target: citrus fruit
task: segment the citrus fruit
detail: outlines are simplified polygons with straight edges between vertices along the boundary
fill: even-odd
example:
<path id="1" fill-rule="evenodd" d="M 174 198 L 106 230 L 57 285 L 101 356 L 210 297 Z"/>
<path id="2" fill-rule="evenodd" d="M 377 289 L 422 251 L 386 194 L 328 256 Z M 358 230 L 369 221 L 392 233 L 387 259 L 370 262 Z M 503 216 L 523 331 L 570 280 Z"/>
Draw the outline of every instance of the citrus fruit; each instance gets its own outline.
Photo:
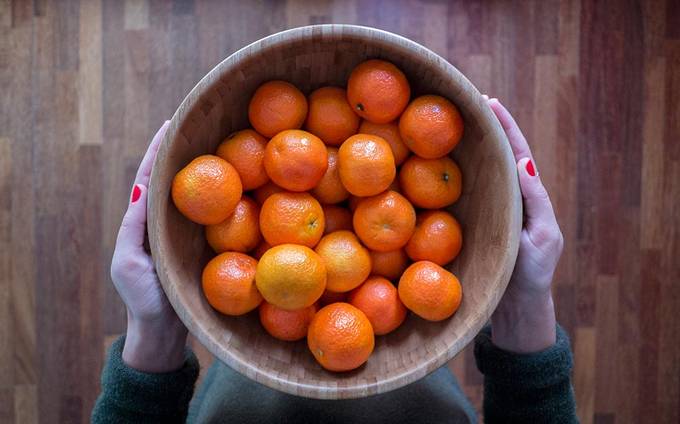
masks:
<path id="1" fill-rule="evenodd" d="M 264 83 L 256 90 L 249 103 L 248 112 L 249 121 L 256 131 L 266 137 L 271 138 L 281 131 L 300 128 L 305 120 L 308 108 L 307 101 L 303 93 L 290 83 L 276 80 Z"/>
<path id="2" fill-rule="evenodd" d="M 361 284 L 369 275 L 371 271 L 371 261 L 369 253 L 367 249 L 361 245 L 355 234 L 350 231 L 337 231 L 324 236 L 316 247 L 315 250 L 324 261 L 327 271 L 327 279 L 326 288 L 331 291 L 338 292 L 345 292 L 351 290 Z"/>
<path id="3" fill-rule="evenodd" d="M 348 371 L 359 367 L 367 361 L 374 348 L 375 341 L 374 334 L 371 324 L 366 315 L 357 308 L 347 303 L 334 303 L 320 309 L 314 317 L 308 329 L 307 340 L 308 346 L 313 355 L 322 367 L 331 371 Z"/>
<path id="4" fill-rule="evenodd" d="M 410 86 L 404 74 L 393 64 L 384 60 L 373 59 L 364 62 L 355 67 L 350 74 L 347 86 L 347 95 L 349 103 L 357 114 L 363 118 L 376 123 L 387 123 L 396 119 L 402 112 L 407 105 L 410 97 Z"/>
<path id="5" fill-rule="evenodd" d="M 453 315 L 460 305 L 462 297 L 462 289 L 459 281 L 453 274 L 435 263 L 428 261 L 418 261 L 409 266 L 403 274 L 399 282 L 398 289 L 399 297 L 406 307 L 419 316 L 430 321 L 441 321 Z"/>
<path id="6" fill-rule="evenodd" d="M 259 317 L 262 325 L 268 333 L 279 340 L 288 341 L 295 341 L 304 338 L 307 334 L 308 328 L 315 314 L 317 309 L 315 305 L 292 311 L 285 310 L 265 301 L 259 306 Z"/>
<path id="7" fill-rule="evenodd" d="M 206 226 L 205 231 L 206 237 L 209 244 L 217 254 L 228 251 L 233 251 L 245 253 L 255 248 L 261 240 L 261 236 L 259 226 L 259 206 L 250 198 L 243 196 L 237 205 L 233 213 L 226 219 L 220 223 Z"/>
<path id="8" fill-rule="evenodd" d="M 411 156 L 402 166 L 399 173 L 399 181 L 402 193 L 417 207 L 432 209 L 443 208 L 457 201 L 462 191 L 462 174 L 456 163 L 449 156 L 436 159 L 424 159 L 417 156 Z"/>
<path id="9" fill-rule="evenodd" d="M 265 150 L 264 165 L 267 174 L 275 184 L 287 190 L 300 192 L 309 190 L 315 187 L 325 174 L 328 164 L 328 160 L 326 147 L 320 139 L 311 133 L 301 130 L 286 130 L 275 135 L 269 142 Z"/>
<path id="10" fill-rule="evenodd" d="M 409 148 L 403 143 L 399 130 L 398 123 L 395 121 L 383 124 L 377 124 L 363 119 L 359 128 L 358 133 L 365 134 L 375 135 L 382 138 L 389 144 L 393 154 L 396 167 L 402 164 L 410 154 Z"/>
<path id="11" fill-rule="evenodd" d="M 316 186 L 311 192 L 322 204 L 333 204 L 341 202 L 345 200 L 349 197 L 349 193 L 340 180 L 338 168 L 338 149 L 333 147 L 327 147 L 328 166 L 323 176 Z"/>
<path id="12" fill-rule="evenodd" d="M 338 150 L 338 167 L 340 179 L 347 190 L 353 195 L 365 197 L 377 194 L 387 189 L 394 179 L 396 174 L 396 168 L 392 151 L 388 143 L 380 137 L 366 134 L 357 134 L 347 139 Z"/>
<path id="13" fill-rule="evenodd" d="M 233 212 L 241 197 L 242 187 L 239 176 L 235 168 L 225 160 L 213 155 L 202 155 L 193 160 L 175 175 L 172 184 L 171 193 L 174 204 L 183 215 L 192 221 L 204 225 L 217 224 L 223 221 Z"/>
<path id="14" fill-rule="evenodd" d="M 255 278 L 257 287 L 264 299 L 282 309 L 291 310 L 301 309 L 311 306 L 320 298 L 326 287 L 326 268 L 322 258 L 311 249 L 305 246 L 290 244 L 284 244 L 270 248 L 264 253 L 258 262 Z"/>
<path id="15" fill-rule="evenodd" d="M 376 251 L 385 252 L 401 248 L 407 243 L 414 231 L 416 219 L 415 210 L 408 200 L 398 193 L 393 191 L 386 191 L 378 195 L 364 199 L 357 205 L 353 218 L 354 230 L 361 241 L 369 248 Z"/>
<path id="16" fill-rule="evenodd" d="M 398 280 L 409 263 L 409 258 L 403 248 L 384 252 L 375 251 L 371 250 L 370 253 L 372 264 L 372 269 L 371 273 L 377 275 L 382 276 L 390 280 Z"/>
<path id="17" fill-rule="evenodd" d="M 441 210 L 435 211 L 424 211 L 417 214 L 416 227 L 414 232 L 411 238 L 405 247 L 405 251 L 413 261 L 428 260 L 442 266 L 450 262 L 458 256 L 462 246 L 462 233 L 461 228 L 457 220 L 448 212 Z"/>
<path id="18" fill-rule="evenodd" d="M 275 193 L 281 192 L 285 190 L 272 182 L 273 181 L 269 181 L 253 191 L 253 196 L 256 202 L 261 206 L 269 196 Z"/>
<path id="19" fill-rule="evenodd" d="M 352 220 L 352 213 L 346 208 L 335 205 L 322 205 L 325 220 L 324 235 L 341 230 L 353 231 Z"/>
<path id="20" fill-rule="evenodd" d="M 225 252 L 212 259 L 205 267 L 202 274 L 202 285 L 203 291 L 210 305 L 221 313 L 228 315 L 242 315 L 256 308 L 262 302 L 262 297 L 256 287 L 255 280 L 257 261 L 250 256 L 237 252 Z"/>
<path id="21" fill-rule="evenodd" d="M 262 204 L 259 220 L 260 229 L 265 240 L 272 246 L 287 243 L 301 244 L 310 247 L 314 247 L 322 237 L 325 225 L 325 221 L 323 211 L 319 202 L 307 193 L 280 192 L 272 195 Z"/>
<path id="22" fill-rule="evenodd" d="M 433 159 L 447 155 L 459 142 L 462 137 L 464 125 L 462 117 L 455 105 L 443 97 L 434 95 L 426 95 L 414 99 L 404 111 L 399 121 L 399 127 L 403 142 L 408 146 L 411 151 L 422 158 Z"/>
<path id="23" fill-rule="evenodd" d="M 362 311 L 366 315 L 370 322 L 376 335 L 384 335 L 389 333 L 401 325 L 406 318 L 407 310 L 399 298 L 397 289 L 385 278 L 378 276 L 370 276 L 362 285 L 351 291 L 348 298 L 348 302 Z"/>
<path id="24" fill-rule="evenodd" d="M 305 124 L 305 128 L 310 132 L 317 136 L 326 144 L 332 146 L 337 146 L 350 136 L 356 133 L 358 128 L 360 119 L 352 110 L 352 108 L 347 101 L 346 91 L 338 87 L 322 87 L 312 92 L 308 98 L 309 110 Z"/>
<path id="25" fill-rule="evenodd" d="M 242 182 L 243 190 L 251 190 L 261 186 L 266 183 L 269 179 L 265 171 L 263 161 L 265 148 L 268 140 L 250 128 L 245 130 L 238 131 L 228 136 L 217 148 L 216 155 L 224 159 L 234 166 L 238 173 Z"/>

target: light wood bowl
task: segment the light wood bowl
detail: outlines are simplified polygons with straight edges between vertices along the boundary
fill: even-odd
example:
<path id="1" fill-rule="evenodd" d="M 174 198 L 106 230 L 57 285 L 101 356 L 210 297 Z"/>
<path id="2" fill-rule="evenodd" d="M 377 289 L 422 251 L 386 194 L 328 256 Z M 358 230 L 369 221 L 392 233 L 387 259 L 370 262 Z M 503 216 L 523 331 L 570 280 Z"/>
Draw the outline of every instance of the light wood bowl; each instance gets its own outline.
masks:
<path id="1" fill-rule="evenodd" d="M 522 217 L 521 200 L 514 160 L 503 130 L 477 89 L 452 65 L 423 46 L 402 37 L 376 29 L 347 25 L 319 25 L 289 30 L 266 37 L 234 53 L 209 72 L 186 97 L 176 112 L 155 161 L 150 185 L 149 216 L 150 245 L 161 283 L 172 305 L 189 330 L 219 359 L 246 376 L 269 387 L 300 396 L 328 399 L 357 398 L 390 391 L 417 380 L 444 365 L 468 344 L 488 320 L 505 290 L 516 259 Z M 449 267 L 463 284 L 463 301 L 457 313 L 450 319 L 437 323 L 427 322 L 411 314 L 399 330 L 376 339 L 375 350 L 365 365 L 351 372 L 333 373 L 323 370 L 315 361 L 304 341 L 292 343 L 279 341 L 266 334 L 253 313 L 240 317 L 225 317 L 210 307 L 201 291 L 201 272 L 206 262 L 214 255 L 205 240 L 203 228 L 186 220 L 173 205 L 170 194 L 171 183 L 175 173 L 198 155 L 214 152 L 218 144 L 231 132 L 249 127 L 247 108 L 250 97 L 260 84 L 273 79 L 287 80 L 306 92 L 327 85 L 345 86 L 349 73 L 355 65 L 369 58 L 383 58 L 396 64 L 408 76 L 414 96 L 429 93 L 440 94 L 452 100 L 460 109 L 465 121 L 465 136 L 452 154 L 463 173 L 463 195 L 450 211 L 462 222 L 464 246 L 460 255 Z"/>

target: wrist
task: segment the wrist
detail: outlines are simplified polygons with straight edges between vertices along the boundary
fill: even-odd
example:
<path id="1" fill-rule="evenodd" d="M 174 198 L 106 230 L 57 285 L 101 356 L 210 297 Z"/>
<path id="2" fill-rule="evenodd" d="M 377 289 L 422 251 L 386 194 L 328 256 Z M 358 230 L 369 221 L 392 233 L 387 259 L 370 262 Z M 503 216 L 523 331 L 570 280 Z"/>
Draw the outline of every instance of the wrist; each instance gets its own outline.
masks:
<path id="1" fill-rule="evenodd" d="M 503 297 L 491 319 L 492 327 L 492 341 L 498 348 L 517 353 L 532 353 L 547 349 L 556 342 L 556 322 L 554 304 L 550 290 L 528 294 L 518 294 L 509 290 Z"/>
<path id="2" fill-rule="evenodd" d="M 144 321 L 138 320 L 128 316 L 127 333 L 123 350 L 122 357 L 125 364 L 141 372 L 154 373 L 170 372 L 181 368 L 184 362 L 184 352 L 187 336 L 187 330 L 181 323 L 172 321 L 168 322 Z"/>

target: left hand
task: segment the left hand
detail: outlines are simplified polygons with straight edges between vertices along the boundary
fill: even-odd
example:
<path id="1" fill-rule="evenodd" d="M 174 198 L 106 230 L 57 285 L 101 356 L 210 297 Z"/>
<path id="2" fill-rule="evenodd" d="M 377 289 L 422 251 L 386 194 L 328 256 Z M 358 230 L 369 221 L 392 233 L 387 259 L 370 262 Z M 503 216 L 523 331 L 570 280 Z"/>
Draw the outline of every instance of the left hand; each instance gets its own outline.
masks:
<path id="1" fill-rule="evenodd" d="M 170 304 L 159 282 L 151 256 L 143 249 L 146 230 L 148 185 L 153 164 L 159 145 L 169 125 L 167 120 L 154 137 L 138 168 L 128 207 L 119 230 L 111 266 L 111 277 L 118 292 L 127 308 L 127 333 L 122 358 L 127 365 L 140 371 L 157 373 L 173 371 L 181 367 L 184 360 L 184 347 L 186 343 L 187 331 Z"/>

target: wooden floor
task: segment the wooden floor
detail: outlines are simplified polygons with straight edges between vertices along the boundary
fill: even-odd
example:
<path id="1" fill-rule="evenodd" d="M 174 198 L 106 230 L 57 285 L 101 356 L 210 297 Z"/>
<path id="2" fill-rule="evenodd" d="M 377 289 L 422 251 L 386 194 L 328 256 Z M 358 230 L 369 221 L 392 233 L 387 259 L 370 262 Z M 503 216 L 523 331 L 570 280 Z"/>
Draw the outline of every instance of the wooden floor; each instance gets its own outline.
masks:
<path id="1" fill-rule="evenodd" d="M 574 385 L 582 423 L 676 423 L 680 421 L 680 55 L 680 1 L 461 1 L 161 1 L 24 1 L 0 0 L 0 377 L 0 422 L 85 423 L 99 390 L 98 380 L 105 348 L 125 327 L 124 309 L 111 284 L 108 269 L 119 222 L 126 206 L 134 172 L 152 134 L 173 112 L 186 93 L 214 65 L 241 46 L 282 29 L 316 23 L 360 23 L 396 32 L 427 46 L 459 67 L 482 91 L 500 98 L 515 115 L 535 151 L 537 163 L 553 199 L 567 243 L 554 286 L 558 317 L 571 336 L 575 353 Z M 470 348 L 450 364 L 478 408 L 481 403 L 481 381 Z"/>

